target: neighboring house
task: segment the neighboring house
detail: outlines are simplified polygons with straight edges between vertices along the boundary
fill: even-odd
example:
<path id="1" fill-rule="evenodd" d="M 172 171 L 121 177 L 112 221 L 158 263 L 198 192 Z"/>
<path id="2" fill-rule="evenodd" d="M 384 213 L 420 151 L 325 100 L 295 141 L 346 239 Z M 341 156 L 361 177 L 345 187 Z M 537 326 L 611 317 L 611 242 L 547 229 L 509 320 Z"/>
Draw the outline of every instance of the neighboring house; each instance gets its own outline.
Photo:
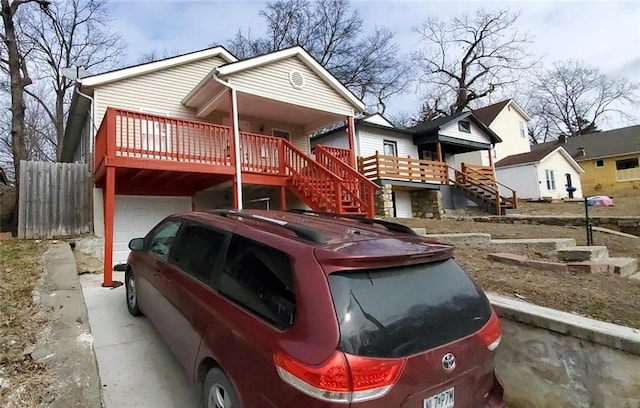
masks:
<path id="1" fill-rule="evenodd" d="M 488 204 L 475 192 L 466 191 L 475 188 L 472 183 L 495 184 L 492 167 L 466 165 L 458 159 L 463 152 L 482 152 L 488 157 L 492 146 L 502 140 L 471 112 L 464 112 L 434 120 L 406 129 L 397 129 L 379 114 L 356 118 L 355 145 L 359 163 L 359 171 L 383 188 L 379 192 L 376 210 L 379 215 L 403 217 L 422 216 L 445 209 L 473 205 L 469 198 L 493 206 L 494 196 Z M 348 140 L 345 126 L 314 136 L 311 142 L 317 152 L 319 146 L 344 147 Z M 460 177 L 464 174 L 469 176 L 464 179 Z"/>
<path id="2" fill-rule="evenodd" d="M 534 151 L 550 145 L 562 145 L 567 152 L 577 161 L 584 170 L 581 181 L 584 193 L 588 195 L 600 194 L 605 195 L 613 195 L 640 188 L 640 125 L 633 126 L 605 131 L 567 138 L 561 137 L 556 141 L 531 146 Z"/>
<path id="3" fill-rule="evenodd" d="M 549 145 L 529 152 L 509 156 L 495 163 L 496 177 L 502 183 L 514 188 L 517 192 L 518 198 L 539 200 L 548 197 L 555 199 L 572 198 L 582 198 L 581 175 L 585 172 L 582 168 L 561 145 Z M 570 194 L 568 189 L 572 190 Z"/>
<path id="4" fill-rule="evenodd" d="M 529 152 L 531 150 L 529 145 L 527 124 L 531 119 L 517 103 L 513 99 L 509 99 L 474 110 L 473 111 L 474 115 L 485 125 L 498 135 L 502 141 L 494 146 L 491 153 L 491 160 L 482 152 L 471 152 L 460 155 L 457 160 L 461 162 L 486 166 L 490 166 L 492 161 L 496 162 L 506 157 L 511 155 Z"/>
<path id="5" fill-rule="evenodd" d="M 95 186 L 93 197 L 95 235 L 105 236 L 105 285 L 109 285 L 111 266 L 125 261 L 128 253 L 127 243 L 131 238 L 144 236 L 154 224 L 169 214 L 179 211 L 251 207 L 291 208 L 304 207 L 330 212 L 373 215 L 373 197 L 376 186 L 353 169 L 355 162 L 353 137 L 347 138 L 348 150 L 339 152 L 345 157 L 322 156 L 325 164 L 332 166 L 332 171 L 310 158 L 309 135 L 315 131 L 341 121 L 345 122 L 350 136 L 354 134 L 354 116 L 363 111 L 365 105 L 299 46 L 246 60 L 239 61 L 221 46 L 92 76 L 80 80 L 74 93 L 62 146 L 62 161 L 86 161 L 94 172 Z"/>

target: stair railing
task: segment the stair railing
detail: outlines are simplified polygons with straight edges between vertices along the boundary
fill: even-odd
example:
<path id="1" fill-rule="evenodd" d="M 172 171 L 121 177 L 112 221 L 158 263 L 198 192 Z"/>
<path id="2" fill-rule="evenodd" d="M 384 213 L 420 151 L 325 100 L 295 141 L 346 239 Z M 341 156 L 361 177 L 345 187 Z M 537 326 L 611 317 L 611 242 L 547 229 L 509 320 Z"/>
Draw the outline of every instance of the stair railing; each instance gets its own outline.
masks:
<path id="1" fill-rule="evenodd" d="M 375 191 L 380 188 L 379 186 L 347 164 L 339 157 L 335 156 L 330 150 L 320 145 L 315 145 L 315 152 L 316 160 L 323 166 L 340 177 L 343 181 L 343 191 L 349 195 L 366 212 L 367 216 L 373 218 L 375 210 L 374 207 L 374 199 Z"/>
<path id="2" fill-rule="evenodd" d="M 511 197 L 508 197 L 508 195 L 502 196 L 502 200 L 507 202 L 511 204 L 513 208 L 517 208 L 517 192 L 513 189 L 496 180 L 492 170 L 492 176 L 488 176 L 487 172 L 481 169 L 492 169 L 488 167 L 483 167 L 477 168 L 463 163 L 462 167 L 465 175 L 470 176 L 476 179 L 481 183 L 486 185 L 487 184 L 495 186 L 496 190 L 500 192 L 500 187 L 511 192 Z"/>

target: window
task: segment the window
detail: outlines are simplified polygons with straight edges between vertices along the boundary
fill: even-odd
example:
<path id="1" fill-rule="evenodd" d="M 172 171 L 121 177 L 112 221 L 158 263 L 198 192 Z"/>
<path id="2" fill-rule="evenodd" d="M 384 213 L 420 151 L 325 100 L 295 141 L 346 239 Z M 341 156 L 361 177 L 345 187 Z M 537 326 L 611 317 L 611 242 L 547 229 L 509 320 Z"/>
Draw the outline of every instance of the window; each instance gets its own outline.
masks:
<path id="1" fill-rule="evenodd" d="M 394 141 L 384 140 L 383 143 L 383 154 L 387 156 L 397 156 L 397 143 Z"/>
<path id="2" fill-rule="evenodd" d="M 272 136 L 282 138 L 288 140 L 290 140 L 290 132 L 286 130 L 274 129 L 272 129 Z"/>
<path id="3" fill-rule="evenodd" d="M 249 311 L 263 318 L 280 329 L 288 328 L 292 325 L 295 313 L 295 297 L 294 286 L 289 257 L 285 254 L 273 248 L 267 247 L 239 236 L 233 236 L 227 254 L 220 279 L 220 292 Z"/>
<path id="4" fill-rule="evenodd" d="M 458 124 L 458 128 L 460 132 L 469 133 L 470 133 L 470 129 L 471 129 L 469 121 L 459 121 Z"/>
<path id="5" fill-rule="evenodd" d="M 600 160 L 595 160 L 595 166 L 598 167 L 604 167 L 604 160 L 602 159 L 598 159 Z"/>
<path id="6" fill-rule="evenodd" d="M 180 227 L 181 222 L 177 220 L 168 220 L 151 232 L 151 237 L 148 241 L 148 248 L 151 253 L 163 260 L 167 260 L 171 247 Z"/>
<path id="7" fill-rule="evenodd" d="M 171 251 L 169 261 L 180 269 L 202 282 L 208 284 L 210 283 L 216 262 L 224 247 L 225 239 L 225 234 L 197 225 L 185 225 L 182 230 Z"/>
<path id="8" fill-rule="evenodd" d="M 142 150 L 154 152 L 171 152 L 171 144 L 168 135 L 171 131 L 171 125 L 169 124 L 167 119 L 147 117 L 147 119 L 140 119 L 141 135 L 141 146 Z M 147 108 L 141 108 L 140 112 L 152 115 L 168 117 L 168 112 Z"/>
<path id="9" fill-rule="evenodd" d="M 404 357 L 423 352 L 469 335 L 477 331 L 488 322 L 491 314 L 489 303 L 471 279 L 453 260 L 384 269 L 363 270 L 332 273 L 328 278 L 331 293 L 338 319 L 340 331 L 339 349 L 344 352 L 365 357 L 395 358 Z M 391 301 L 382 301 L 392 293 L 402 293 Z"/>
<path id="10" fill-rule="evenodd" d="M 552 170 L 547 169 L 546 171 L 545 169 L 546 179 L 546 185 L 548 190 L 555 190 L 555 184 L 554 171 Z"/>
<path id="11" fill-rule="evenodd" d="M 524 122 L 521 122 L 519 123 L 520 127 L 520 137 L 524 139 L 525 137 L 526 139 L 526 127 Z"/>
<path id="12" fill-rule="evenodd" d="M 638 158 L 629 158 L 631 159 L 616 160 L 616 170 L 623 170 L 637 168 L 639 167 L 639 163 Z"/>
<path id="13" fill-rule="evenodd" d="M 497 152 L 495 148 L 494 149 L 493 147 L 492 152 L 493 159 L 497 159 Z"/>

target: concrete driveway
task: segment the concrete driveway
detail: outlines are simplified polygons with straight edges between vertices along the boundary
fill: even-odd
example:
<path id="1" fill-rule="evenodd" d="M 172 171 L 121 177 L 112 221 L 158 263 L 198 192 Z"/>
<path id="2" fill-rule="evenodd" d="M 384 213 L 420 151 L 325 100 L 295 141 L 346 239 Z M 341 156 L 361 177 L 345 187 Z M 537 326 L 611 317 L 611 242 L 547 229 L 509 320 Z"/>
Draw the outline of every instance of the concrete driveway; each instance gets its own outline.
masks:
<path id="1" fill-rule="evenodd" d="M 80 275 L 80 280 L 87 309 L 102 388 L 104 407 L 109 408 L 145 407 L 164 408 L 200 408 L 199 396 L 189 382 L 184 371 L 148 320 L 144 317 L 136 318 L 129 315 L 126 307 L 124 285 L 114 289 L 101 287 L 102 275 L 98 274 Z M 114 272 L 113 280 L 124 281 L 124 272 Z"/>

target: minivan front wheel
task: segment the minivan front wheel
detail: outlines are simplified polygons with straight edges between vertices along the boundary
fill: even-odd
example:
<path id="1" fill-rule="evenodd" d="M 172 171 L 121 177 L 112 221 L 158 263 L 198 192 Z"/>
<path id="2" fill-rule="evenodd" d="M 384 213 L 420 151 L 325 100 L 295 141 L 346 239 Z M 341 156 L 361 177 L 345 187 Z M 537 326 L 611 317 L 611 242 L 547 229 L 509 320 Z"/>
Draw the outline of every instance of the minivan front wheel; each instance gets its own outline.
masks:
<path id="1" fill-rule="evenodd" d="M 240 408 L 240 406 L 237 394 L 231 383 L 224 373 L 219 368 L 211 368 L 205 378 L 203 389 L 203 404 L 204 408 Z"/>
<path id="2" fill-rule="evenodd" d="M 132 271 L 128 270 L 125 275 L 125 280 L 126 300 L 128 312 L 133 316 L 141 316 L 142 314 L 139 308 L 138 301 L 138 296 L 136 283 L 134 275 Z"/>

